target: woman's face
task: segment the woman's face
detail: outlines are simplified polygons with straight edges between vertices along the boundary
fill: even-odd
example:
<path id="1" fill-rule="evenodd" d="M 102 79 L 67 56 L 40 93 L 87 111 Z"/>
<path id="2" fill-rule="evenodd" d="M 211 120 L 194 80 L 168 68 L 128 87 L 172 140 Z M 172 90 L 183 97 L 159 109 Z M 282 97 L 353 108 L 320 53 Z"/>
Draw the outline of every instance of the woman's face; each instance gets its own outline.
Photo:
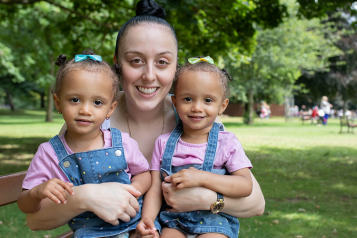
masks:
<path id="1" fill-rule="evenodd" d="M 118 49 L 118 59 L 114 58 L 118 64 L 122 66 L 122 78 L 121 83 L 127 99 L 139 109 L 144 111 L 148 111 L 153 109 L 164 100 L 170 89 L 174 78 L 177 62 L 177 48 L 175 39 L 171 32 L 164 25 L 144 23 L 130 28 L 120 45 Z"/>

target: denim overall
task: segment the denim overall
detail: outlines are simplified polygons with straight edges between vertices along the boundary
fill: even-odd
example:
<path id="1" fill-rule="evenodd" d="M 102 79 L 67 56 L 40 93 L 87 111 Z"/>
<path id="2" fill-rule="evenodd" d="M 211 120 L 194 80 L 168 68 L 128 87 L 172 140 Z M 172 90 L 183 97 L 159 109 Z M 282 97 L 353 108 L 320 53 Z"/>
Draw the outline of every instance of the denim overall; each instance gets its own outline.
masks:
<path id="1" fill-rule="evenodd" d="M 112 147 L 108 148 L 77 153 L 68 155 L 68 154 L 58 135 L 53 137 L 50 142 L 59 160 L 59 166 L 70 182 L 77 186 L 84 184 L 98 184 L 108 182 L 116 182 L 126 184 L 130 184 L 131 182 L 128 175 L 125 171 L 128 166 L 125 158 L 121 132 L 115 128 L 111 128 L 112 143 Z M 86 212 L 79 215 L 68 222 L 68 224 L 74 232 L 73 237 L 116 237 L 116 235 L 136 229 L 136 225 L 141 220 L 142 196 L 138 200 L 140 206 L 140 210 L 135 217 L 128 222 L 118 221 L 120 222 L 118 226 L 114 226 L 104 221 L 95 214 L 91 212 Z"/>
<path id="2" fill-rule="evenodd" d="M 162 210 L 159 215 L 159 220 L 163 227 L 175 228 L 187 234 L 194 235 L 194 234 L 215 233 L 220 233 L 232 238 L 238 238 L 239 228 L 239 222 L 237 218 L 223 213 L 214 214 L 209 211 L 196 211 L 181 213 L 176 213 L 165 211 L 167 204 L 164 204 Z M 168 175 L 190 167 L 194 167 L 201 170 L 219 174 L 226 174 L 226 169 L 213 169 L 218 139 L 219 131 L 223 129 L 221 124 L 215 123 L 210 131 L 203 165 L 194 164 L 181 166 L 172 166 L 172 159 L 177 142 L 183 132 L 182 122 L 180 121 L 168 139 L 162 160 L 161 175 L 161 179 Z"/>

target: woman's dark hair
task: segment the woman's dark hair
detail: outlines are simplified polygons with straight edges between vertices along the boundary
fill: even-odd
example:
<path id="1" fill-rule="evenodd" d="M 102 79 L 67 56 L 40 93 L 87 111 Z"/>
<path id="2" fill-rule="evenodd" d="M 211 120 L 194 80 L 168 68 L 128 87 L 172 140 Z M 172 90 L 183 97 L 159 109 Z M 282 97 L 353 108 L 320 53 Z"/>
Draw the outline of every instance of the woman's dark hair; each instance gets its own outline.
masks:
<path id="1" fill-rule="evenodd" d="M 59 96 L 62 87 L 63 81 L 67 73 L 73 70 L 85 70 L 91 72 L 96 72 L 105 73 L 112 79 L 113 93 L 113 102 L 117 100 L 119 95 L 119 82 L 118 75 L 120 70 L 117 65 L 113 67 L 104 61 L 97 61 L 90 59 L 86 59 L 82 61 L 76 62 L 72 59 L 66 61 L 67 57 L 63 54 L 58 56 L 57 60 L 55 64 L 60 67 L 57 73 L 56 78 L 56 84 L 53 93 Z M 95 55 L 94 51 L 89 49 L 85 49 L 81 54 L 86 55 Z"/>
<path id="2" fill-rule="evenodd" d="M 174 29 L 165 19 L 166 14 L 164 9 L 158 4 L 153 0 L 142 0 L 137 3 L 136 10 L 136 15 L 128 20 L 121 28 L 118 33 L 116 42 L 115 55 L 118 59 L 118 51 L 119 45 L 128 31 L 131 27 L 139 25 L 143 23 L 153 23 L 161 25 L 167 27 L 170 31 L 174 37 L 177 46 L 178 48 L 177 38 Z"/>
<path id="3" fill-rule="evenodd" d="M 176 90 L 179 79 L 179 78 L 184 72 L 188 70 L 193 71 L 200 71 L 216 73 L 220 80 L 221 85 L 222 87 L 223 95 L 224 99 L 228 98 L 229 94 L 229 92 L 228 81 L 232 81 L 233 79 L 230 75 L 225 68 L 221 69 L 217 66 L 204 61 L 201 61 L 194 64 L 192 64 L 188 62 L 184 65 L 182 66 L 176 71 L 174 83 L 174 92 L 176 95 Z M 198 56 L 194 58 L 205 58 L 202 56 Z"/>

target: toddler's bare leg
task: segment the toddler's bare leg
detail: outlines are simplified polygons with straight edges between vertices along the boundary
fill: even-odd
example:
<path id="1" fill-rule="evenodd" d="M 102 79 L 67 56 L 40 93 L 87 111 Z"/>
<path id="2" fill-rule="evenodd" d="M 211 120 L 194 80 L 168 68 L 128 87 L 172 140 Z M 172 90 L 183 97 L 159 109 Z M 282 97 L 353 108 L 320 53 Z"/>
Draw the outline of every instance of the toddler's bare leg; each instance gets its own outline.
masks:
<path id="1" fill-rule="evenodd" d="M 199 238 L 227 238 L 227 236 L 223 234 L 217 233 L 205 233 L 207 234 L 202 234 L 196 237 Z"/>
<path id="2" fill-rule="evenodd" d="M 162 232 L 160 238 L 186 238 L 186 235 L 184 233 L 179 230 L 172 228 L 168 228 L 166 227 L 162 229 Z"/>

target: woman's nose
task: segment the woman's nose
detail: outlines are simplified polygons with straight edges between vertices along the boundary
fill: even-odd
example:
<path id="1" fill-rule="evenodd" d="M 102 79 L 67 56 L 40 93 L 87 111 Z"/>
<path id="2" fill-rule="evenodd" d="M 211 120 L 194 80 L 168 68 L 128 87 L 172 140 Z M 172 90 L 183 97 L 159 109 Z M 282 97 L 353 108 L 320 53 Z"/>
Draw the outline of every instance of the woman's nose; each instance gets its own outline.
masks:
<path id="1" fill-rule="evenodd" d="M 152 81 L 156 80 L 156 73 L 155 66 L 152 64 L 147 64 L 145 68 L 145 71 L 143 75 L 143 80 L 148 81 Z"/>

